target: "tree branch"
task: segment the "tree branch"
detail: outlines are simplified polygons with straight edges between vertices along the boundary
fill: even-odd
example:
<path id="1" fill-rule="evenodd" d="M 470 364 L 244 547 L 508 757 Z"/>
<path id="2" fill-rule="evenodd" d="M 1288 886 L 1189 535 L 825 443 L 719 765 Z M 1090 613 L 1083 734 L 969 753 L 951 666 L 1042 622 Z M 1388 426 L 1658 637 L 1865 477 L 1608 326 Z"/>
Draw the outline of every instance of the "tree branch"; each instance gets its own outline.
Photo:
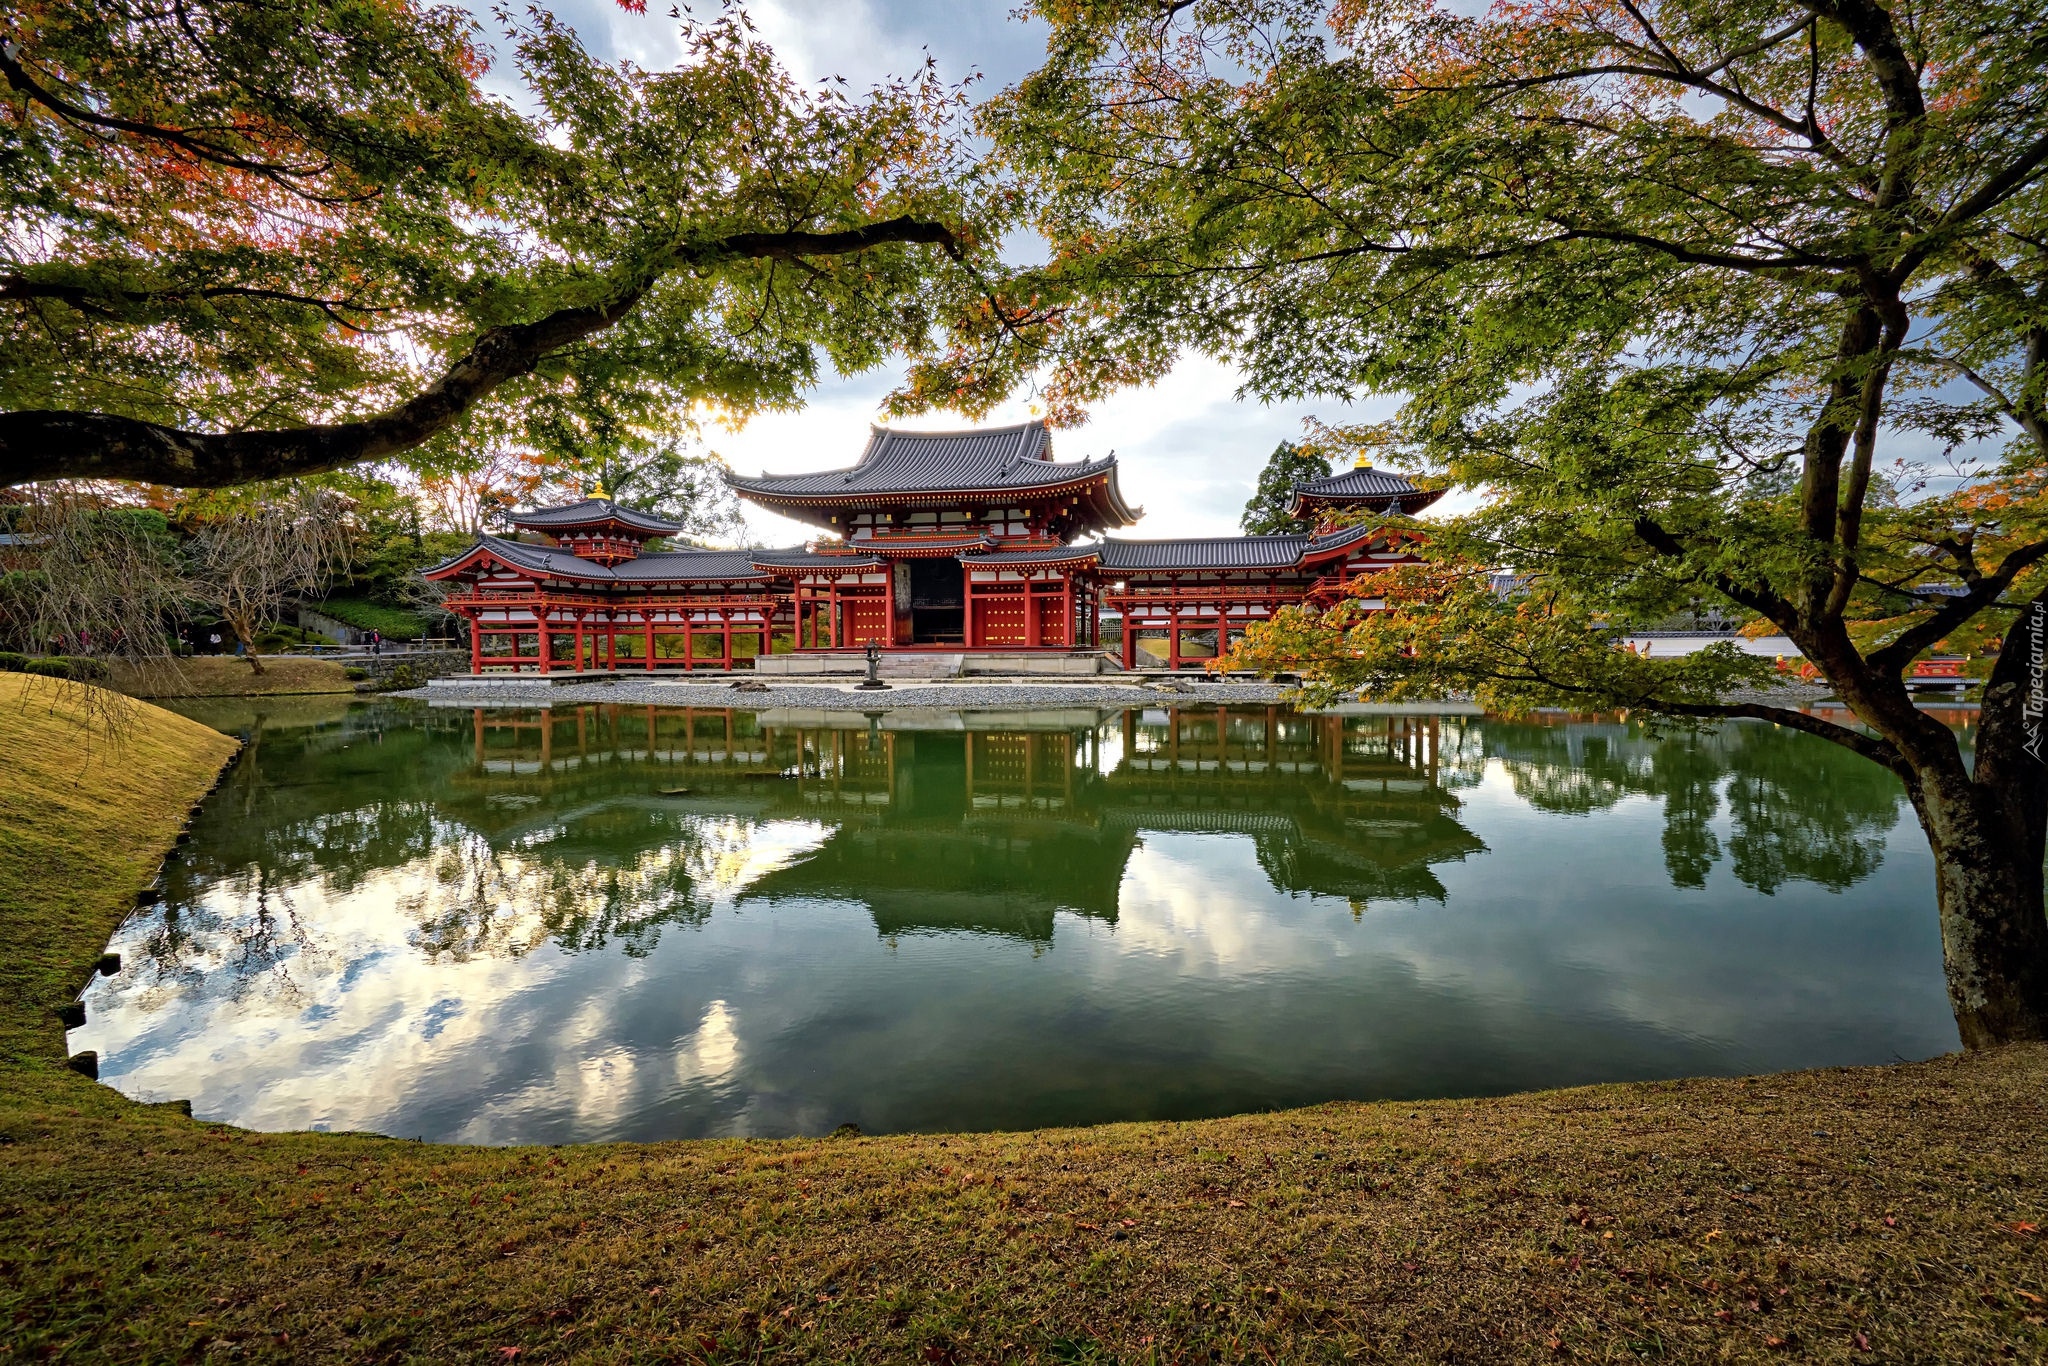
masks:
<path id="1" fill-rule="evenodd" d="M 2004 558 L 1996 569 L 1971 584 L 1968 595 L 1951 599 L 1926 620 L 1906 629 L 1895 641 L 1865 656 L 1871 669 L 1894 675 L 1901 674 L 1916 656 L 1959 628 L 1983 610 L 1999 605 L 1997 600 L 2021 571 L 2048 556 L 2048 540 L 2015 549 Z"/>
<path id="2" fill-rule="evenodd" d="M 2022 409 L 1995 384 L 1957 358 L 1933 353 L 1921 353 L 1914 357 L 1947 367 L 1989 397 L 2000 411 L 2016 423 L 2048 454 L 2048 424 L 2041 416 Z"/>
<path id="3" fill-rule="evenodd" d="M 296 428 L 225 433 L 195 432 L 121 415 L 57 410 L 25 410 L 0 415 L 0 486 L 61 478 L 129 479 L 182 487 L 213 487 L 319 473 L 412 449 L 448 427 L 499 387 L 530 372 L 549 354 L 620 323 L 663 275 L 673 270 L 738 258 L 795 260 L 811 256 L 848 255 L 889 243 L 937 244 L 955 261 L 964 255 L 957 238 L 945 224 L 902 217 L 834 232 L 749 232 L 675 246 L 657 267 L 621 287 L 605 302 L 557 310 L 536 321 L 491 327 L 421 393 L 378 414 L 352 421 Z"/>
<path id="4" fill-rule="evenodd" d="M 1782 626 L 1785 617 L 1790 615 L 1790 605 L 1771 592 L 1747 589 L 1736 584 L 1724 575 L 1708 574 L 1701 578 L 1721 594 Z M 1684 558 L 1689 550 L 1680 540 L 1652 518 L 1644 515 L 1636 517 L 1634 527 L 1637 537 L 1660 555 L 1669 558 Z"/>
<path id="5" fill-rule="evenodd" d="M 131 134 L 170 145 L 201 161 L 257 175 L 306 198 L 325 203 L 341 203 L 370 196 L 332 197 L 313 194 L 299 181 L 316 178 L 333 170 L 333 162 L 324 159 L 319 165 L 299 167 L 250 159 L 214 146 L 184 130 L 102 114 L 64 99 L 37 82 L 17 60 L 21 50 L 17 42 L 0 40 L 0 74 L 5 76 L 9 85 L 35 103 L 74 124 Z"/>
<path id="6" fill-rule="evenodd" d="M 119 305 L 169 305 L 189 300 L 237 297 L 288 303 L 316 309 L 341 325 L 355 331 L 365 330 L 347 321 L 343 315 L 387 312 L 391 309 L 255 286 L 221 285 L 184 289 L 172 287 L 160 290 L 128 289 L 32 280 L 18 274 L 0 275 L 0 301 L 49 299 L 62 302 L 82 312 L 113 317 Z"/>
<path id="7" fill-rule="evenodd" d="M 1876 762 L 1911 782 L 1915 780 L 1914 772 L 1900 751 L 1887 741 L 1794 709 L 1747 703 L 1709 704 L 1660 702 L 1642 704 L 1646 708 L 1697 718 L 1760 719 L 1829 740 Z"/>

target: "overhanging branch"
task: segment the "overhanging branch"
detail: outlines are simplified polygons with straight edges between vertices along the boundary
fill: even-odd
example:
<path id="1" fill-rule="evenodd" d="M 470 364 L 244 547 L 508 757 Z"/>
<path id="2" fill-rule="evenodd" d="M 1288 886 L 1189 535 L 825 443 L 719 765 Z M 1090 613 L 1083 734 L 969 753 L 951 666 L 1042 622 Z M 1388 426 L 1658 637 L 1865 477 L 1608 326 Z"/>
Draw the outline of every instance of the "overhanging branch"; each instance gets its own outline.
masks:
<path id="1" fill-rule="evenodd" d="M 1917 655 L 1960 628 L 1984 610 L 2000 605 L 1998 599 L 2021 571 L 2048 556 L 2048 540 L 2018 548 L 2006 555 L 1994 571 L 1971 583 L 1968 595 L 1950 600 L 1925 620 L 1906 629 L 1897 639 L 1865 657 L 1870 667 L 1888 674 L 1901 674 Z"/>
<path id="2" fill-rule="evenodd" d="M 1684 703 L 1644 703 L 1645 709 L 1698 718 L 1759 719 L 1826 739 L 1873 760 L 1911 782 L 1915 775 L 1901 752 L 1887 741 L 1797 710 L 1752 703 L 1706 704 Z"/>
<path id="3" fill-rule="evenodd" d="M 116 414 L 54 410 L 29 410 L 0 414 L 0 486 L 63 478 L 126 479 L 183 487 L 214 487 L 318 473 L 390 456 L 419 445 L 451 425 L 502 385 L 529 373 L 547 356 L 621 322 L 666 272 L 735 258 L 784 259 L 853 254 L 890 243 L 935 244 L 957 261 L 964 252 L 953 230 L 942 223 L 903 217 L 831 232 L 749 232 L 677 245 L 658 268 L 622 285 L 604 302 L 558 310 L 535 321 L 488 328 L 442 375 L 410 399 L 365 419 L 295 428 L 225 433 L 197 432 Z"/>

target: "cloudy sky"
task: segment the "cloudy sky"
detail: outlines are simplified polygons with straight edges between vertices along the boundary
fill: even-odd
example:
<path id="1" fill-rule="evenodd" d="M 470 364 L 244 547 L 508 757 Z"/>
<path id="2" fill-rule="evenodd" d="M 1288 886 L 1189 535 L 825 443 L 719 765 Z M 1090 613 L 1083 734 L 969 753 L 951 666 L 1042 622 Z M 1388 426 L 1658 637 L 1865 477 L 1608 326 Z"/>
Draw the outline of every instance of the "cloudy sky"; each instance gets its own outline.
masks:
<path id="1" fill-rule="evenodd" d="M 1087 425 L 1058 435 L 1054 450 L 1061 460 L 1117 453 L 1125 496 L 1146 514 L 1131 535 L 1153 537 L 1232 533 L 1265 457 L 1279 440 L 1299 436 L 1306 415 L 1349 421 L 1391 414 L 1391 402 L 1349 407 L 1333 402 L 1269 406 L 1235 399 L 1236 374 L 1202 357 L 1188 357 L 1166 382 L 1126 392 L 1096 407 Z M 989 93 L 1029 72 L 1043 52 L 1043 28 L 1008 17 L 1015 0 L 750 0 L 747 12 L 793 73 L 807 82 L 840 75 L 857 86 L 918 69 L 928 51 L 946 80 L 960 80 L 978 71 Z M 900 372 L 892 368 L 823 382 L 804 412 L 758 418 L 739 431 L 707 430 L 707 443 L 742 473 L 790 473 L 844 466 L 855 458 Z M 655 0 L 644 16 L 624 12 L 611 0 L 552 0 L 551 9 L 572 24 L 594 54 L 656 68 L 674 64 L 680 53 L 667 5 Z M 750 533 L 769 544 L 791 544 L 814 534 L 803 526 L 749 507 Z M 1016 421 L 1035 415 L 1022 396 L 989 420 Z M 961 425 L 961 419 L 936 414 L 901 425 L 931 429 Z"/>

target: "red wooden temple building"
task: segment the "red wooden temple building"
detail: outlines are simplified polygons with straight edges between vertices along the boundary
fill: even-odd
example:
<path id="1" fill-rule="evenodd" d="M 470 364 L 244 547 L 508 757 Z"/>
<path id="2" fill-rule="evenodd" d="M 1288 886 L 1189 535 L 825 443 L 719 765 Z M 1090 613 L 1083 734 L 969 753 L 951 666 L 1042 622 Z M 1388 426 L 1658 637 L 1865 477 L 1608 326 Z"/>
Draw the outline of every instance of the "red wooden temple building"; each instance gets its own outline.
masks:
<path id="1" fill-rule="evenodd" d="M 1287 535 L 1124 541 L 1107 535 L 1139 520 L 1118 486 L 1116 458 L 1057 462 L 1045 424 L 1032 423 L 944 434 L 873 429 L 865 453 L 850 467 L 818 473 L 729 479 L 738 495 L 824 532 L 807 546 L 765 550 L 648 549 L 681 527 L 599 497 L 512 516 L 521 537 L 488 537 L 425 574 L 452 587 L 447 606 L 470 624 L 474 670 L 727 668 L 771 654 L 776 673 L 822 673 L 849 669 L 871 641 L 889 652 L 1006 656 L 1021 670 L 1064 658 L 1092 673 L 1106 655 L 1130 667 L 1195 667 L 1221 654 L 1248 625 L 1291 603 L 1334 600 L 1348 577 L 1410 558 L 1405 533 L 1335 520 L 1354 511 L 1415 512 L 1439 496 L 1387 472 L 1358 468 L 1296 488 L 1290 506 L 1303 528 Z"/>

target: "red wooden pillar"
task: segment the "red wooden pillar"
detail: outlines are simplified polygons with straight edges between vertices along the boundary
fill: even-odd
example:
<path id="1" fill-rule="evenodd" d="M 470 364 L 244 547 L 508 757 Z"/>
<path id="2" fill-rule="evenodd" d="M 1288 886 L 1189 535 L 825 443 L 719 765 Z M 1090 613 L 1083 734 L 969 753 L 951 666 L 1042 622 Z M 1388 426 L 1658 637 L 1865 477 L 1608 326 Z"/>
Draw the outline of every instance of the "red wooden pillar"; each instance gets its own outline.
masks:
<path id="1" fill-rule="evenodd" d="M 684 661 L 683 669 L 687 672 L 694 668 L 694 611 L 686 609 L 683 615 Z"/>
<path id="2" fill-rule="evenodd" d="M 574 640 L 575 656 L 575 669 L 581 671 L 585 666 L 586 631 L 585 623 L 586 611 L 579 609 L 575 616 Z"/>
<path id="3" fill-rule="evenodd" d="M 650 672 L 655 669 L 654 654 L 655 635 L 652 613 L 644 610 L 641 612 L 644 634 L 644 669 Z"/>
<path id="4" fill-rule="evenodd" d="M 1025 634 L 1024 643 L 1027 648 L 1037 648 L 1041 643 L 1041 596 L 1037 590 L 1039 585 L 1033 576 L 1033 572 L 1027 569 L 1024 574 L 1022 589 L 1025 621 Z"/>
<path id="5" fill-rule="evenodd" d="M 482 658 L 479 614 L 474 611 L 464 611 L 464 616 L 470 626 L 472 675 L 480 675 Z"/>
<path id="6" fill-rule="evenodd" d="M 551 641 L 550 637 L 551 613 L 544 602 L 538 613 L 539 632 L 537 637 L 538 671 L 544 675 L 550 673 L 551 661 Z"/>

